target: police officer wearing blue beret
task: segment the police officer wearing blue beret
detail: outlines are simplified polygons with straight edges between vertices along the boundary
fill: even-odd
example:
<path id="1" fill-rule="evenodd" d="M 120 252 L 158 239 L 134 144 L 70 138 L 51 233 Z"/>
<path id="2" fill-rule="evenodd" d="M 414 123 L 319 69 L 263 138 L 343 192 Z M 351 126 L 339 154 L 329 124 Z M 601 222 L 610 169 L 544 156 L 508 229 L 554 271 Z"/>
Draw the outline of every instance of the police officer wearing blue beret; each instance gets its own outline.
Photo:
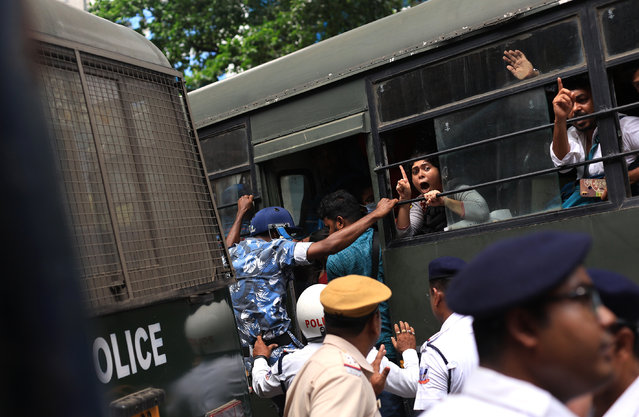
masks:
<path id="1" fill-rule="evenodd" d="M 564 404 L 571 399 L 604 386 L 613 377 L 613 337 L 607 328 L 614 323 L 614 315 L 603 306 L 588 274 L 582 264 L 591 246 L 589 235 L 547 231 L 504 240 L 488 247 L 479 254 L 452 280 L 447 293 L 448 306 L 455 312 L 474 316 L 473 325 L 480 365 L 470 376 L 459 394 L 450 396 L 427 412 L 428 416 L 452 416 L 465 415 L 498 417 L 502 416 L 575 417 Z"/>
<path id="2" fill-rule="evenodd" d="M 601 296 L 603 304 L 613 312 L 617 319 L 611 327 L 615 340 L 615 348 L 613 354 L 614 377 L 612 381 L 603 389 L 596 392 L 593 398 L 593 417 L 635 417 L 639 415 L 639 286 L 625 277 L 615 272 L 597 269 L 589 269 L 588 272 Z"/>
<path id="3" fill-rule="evenodd" d="M 463 269 L 466 264 L 462 259 L 449 256 L 444 256 L 435 259 L 429 263 L 429 297 L 431 309 L 435 317 L 442 325 L 440 331 L 428 339 L 421 347 L 421 354 L 419 376 L 414 406 L 414 410 L 427 410 L 451 393 L 459 392 L 465 379 L 478 365 L 478 358 L 472 328 L 472 317 L 455 313 L 449 308 L 446 298 L 447 288 L 454 275 Z"/>

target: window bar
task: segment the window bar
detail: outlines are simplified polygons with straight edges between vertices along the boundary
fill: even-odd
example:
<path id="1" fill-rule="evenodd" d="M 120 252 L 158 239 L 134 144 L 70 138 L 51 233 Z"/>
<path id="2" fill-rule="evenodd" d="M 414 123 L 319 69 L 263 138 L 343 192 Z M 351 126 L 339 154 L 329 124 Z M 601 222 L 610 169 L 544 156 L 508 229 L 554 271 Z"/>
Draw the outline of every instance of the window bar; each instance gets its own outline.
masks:
<path id="1" fill-rule="evenodd" d="M 639 150 L 633 150 L 614 154 L 577 163 L 565 165 L 558 167 L 550 168 L 525 174 L 522 174 L 492 181 L 480 183 L 472 186 L 461 187 L 454 190 L 441 192 L 437 194 L 437 197 L 447 196 L 456 193 L 468 191 L 493 185 L 498 185 L 504 183 L 552 173 L 566 170 L 580 166 L 617 159 L 624 156 L 635 154 L 639 154 Z M 423 196 L 412 199 L 399 201 L 397 205 L 402 205 L 424 200 Z"/>
<path id="2" fill-rule="evenodd" d="M 124 249 L 120 237 L 120 233 L 116 218 L 116 213 L 112 199 L 112 195 L 106 173 L 106 164 L 101 151 L 102 147 L 97 130 L 96 118 L 92 108 L 88 90 L 88 84 L 82 63 L 82 59 L 79 50 L 74 49 L 83 93 L 87 109 L 92 134 L 96 150 L 96 154 L 104 188 L 105 188 L 105 197 L 109 213 L 109 216 L 113 231 L 117 252 L 121 265 L 124 282 L 114 283 L 126 286 L 127 296 L 130 300 L 133 297 L 129 274 L 124 256 Z M 117 292 L 113 295 L 117 298 Z"/>
<path id="3" fill-rule="evenodd" d="M 375 172 L 388 169 L 395 168 L 399 166 L 419 160 L 451 153 L 468 149 L 521 135 L 530 133 L 554 127 L 554 123 L 550 123 L 523 130 L 518 131 L 486 139 L 463 145 L 425 155 L 373 168 Z M 567 120 L 568 123 L 584 119 L 595 118 L 601 118 L 615 112 L 622 110 L 626 110 L 639 107 L 639 102 L 629 104 L 599 111 Z"/>

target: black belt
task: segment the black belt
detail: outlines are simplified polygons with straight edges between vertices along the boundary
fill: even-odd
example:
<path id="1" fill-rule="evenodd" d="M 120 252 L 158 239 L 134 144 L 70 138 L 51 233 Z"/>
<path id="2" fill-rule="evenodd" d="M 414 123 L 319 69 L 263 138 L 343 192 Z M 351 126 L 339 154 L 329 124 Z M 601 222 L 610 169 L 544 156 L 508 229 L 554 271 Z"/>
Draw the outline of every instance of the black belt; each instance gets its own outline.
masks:
<path id="1" fill-rule="evenodd" d="M 276 343 L 279 346 L 285 346 L 293 343 L 293 341 L 288 332 L 286 332 L 282 334 L 271 339 L 264 339 L 265 344 L 268 345 Z"/>

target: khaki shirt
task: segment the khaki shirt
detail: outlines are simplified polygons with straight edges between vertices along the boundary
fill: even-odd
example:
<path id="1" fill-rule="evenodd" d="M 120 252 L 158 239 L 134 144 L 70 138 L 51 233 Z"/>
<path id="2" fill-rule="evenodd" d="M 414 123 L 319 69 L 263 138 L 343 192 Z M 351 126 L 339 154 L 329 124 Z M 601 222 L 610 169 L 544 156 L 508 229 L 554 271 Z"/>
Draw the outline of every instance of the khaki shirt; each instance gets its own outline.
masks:
<path id="1" fill-rule="evenodd" d="M 338 336 L 328 334 L 325 338 L 323 345 L 306 363 L 295 378 L 287 394 L 284 416 L 296 417 L 315 416 L 319 417 L 336 416 L 363 417 L 380 416 L 375 395 L 369 379 L 373 372 L 372 366 L 367 362 L 365 357 L 351 344 Z"/>

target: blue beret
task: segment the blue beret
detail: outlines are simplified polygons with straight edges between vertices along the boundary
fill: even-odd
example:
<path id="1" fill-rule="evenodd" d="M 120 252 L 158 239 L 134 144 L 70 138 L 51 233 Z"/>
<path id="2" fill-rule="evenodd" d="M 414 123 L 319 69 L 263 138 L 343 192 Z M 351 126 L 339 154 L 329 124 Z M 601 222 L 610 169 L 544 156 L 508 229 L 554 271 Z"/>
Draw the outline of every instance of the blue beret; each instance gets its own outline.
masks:
<path id="1" fill-rule="evenodd" d="M 429 272 L 429 280 L 433 280 L 452 277 L 456 274 L 463 268 L 466 266 L 466 262 L 460 258 L 449 256 L 442 256 L 431 261 L 428 268 Z"/>
<path id="2" fill-rule="evenodd" d="M 633 322 L 639 321 L 639 285 L 633 282 L 629 279 L 617 273 L 611 271 L 598 269 L 588 269 L 588 272 L 595 286 L 600 294 L 603 304 L 611 310 L 618 318 L 627 320 Z"/>
<path id="3" fill-rule="evenodd" d="M 478 254 L 472 261 L 453 278 L 446 294 L 448 306 L 457 313 L 473 316 L 477 318 L 486 317 L 499 313 L 528 301 L 549 291 L 560 284 L 582 263 L 591 246 L 591 239 L 587 234 L 546 231 L 503 240 L 491 245 Z"/>

